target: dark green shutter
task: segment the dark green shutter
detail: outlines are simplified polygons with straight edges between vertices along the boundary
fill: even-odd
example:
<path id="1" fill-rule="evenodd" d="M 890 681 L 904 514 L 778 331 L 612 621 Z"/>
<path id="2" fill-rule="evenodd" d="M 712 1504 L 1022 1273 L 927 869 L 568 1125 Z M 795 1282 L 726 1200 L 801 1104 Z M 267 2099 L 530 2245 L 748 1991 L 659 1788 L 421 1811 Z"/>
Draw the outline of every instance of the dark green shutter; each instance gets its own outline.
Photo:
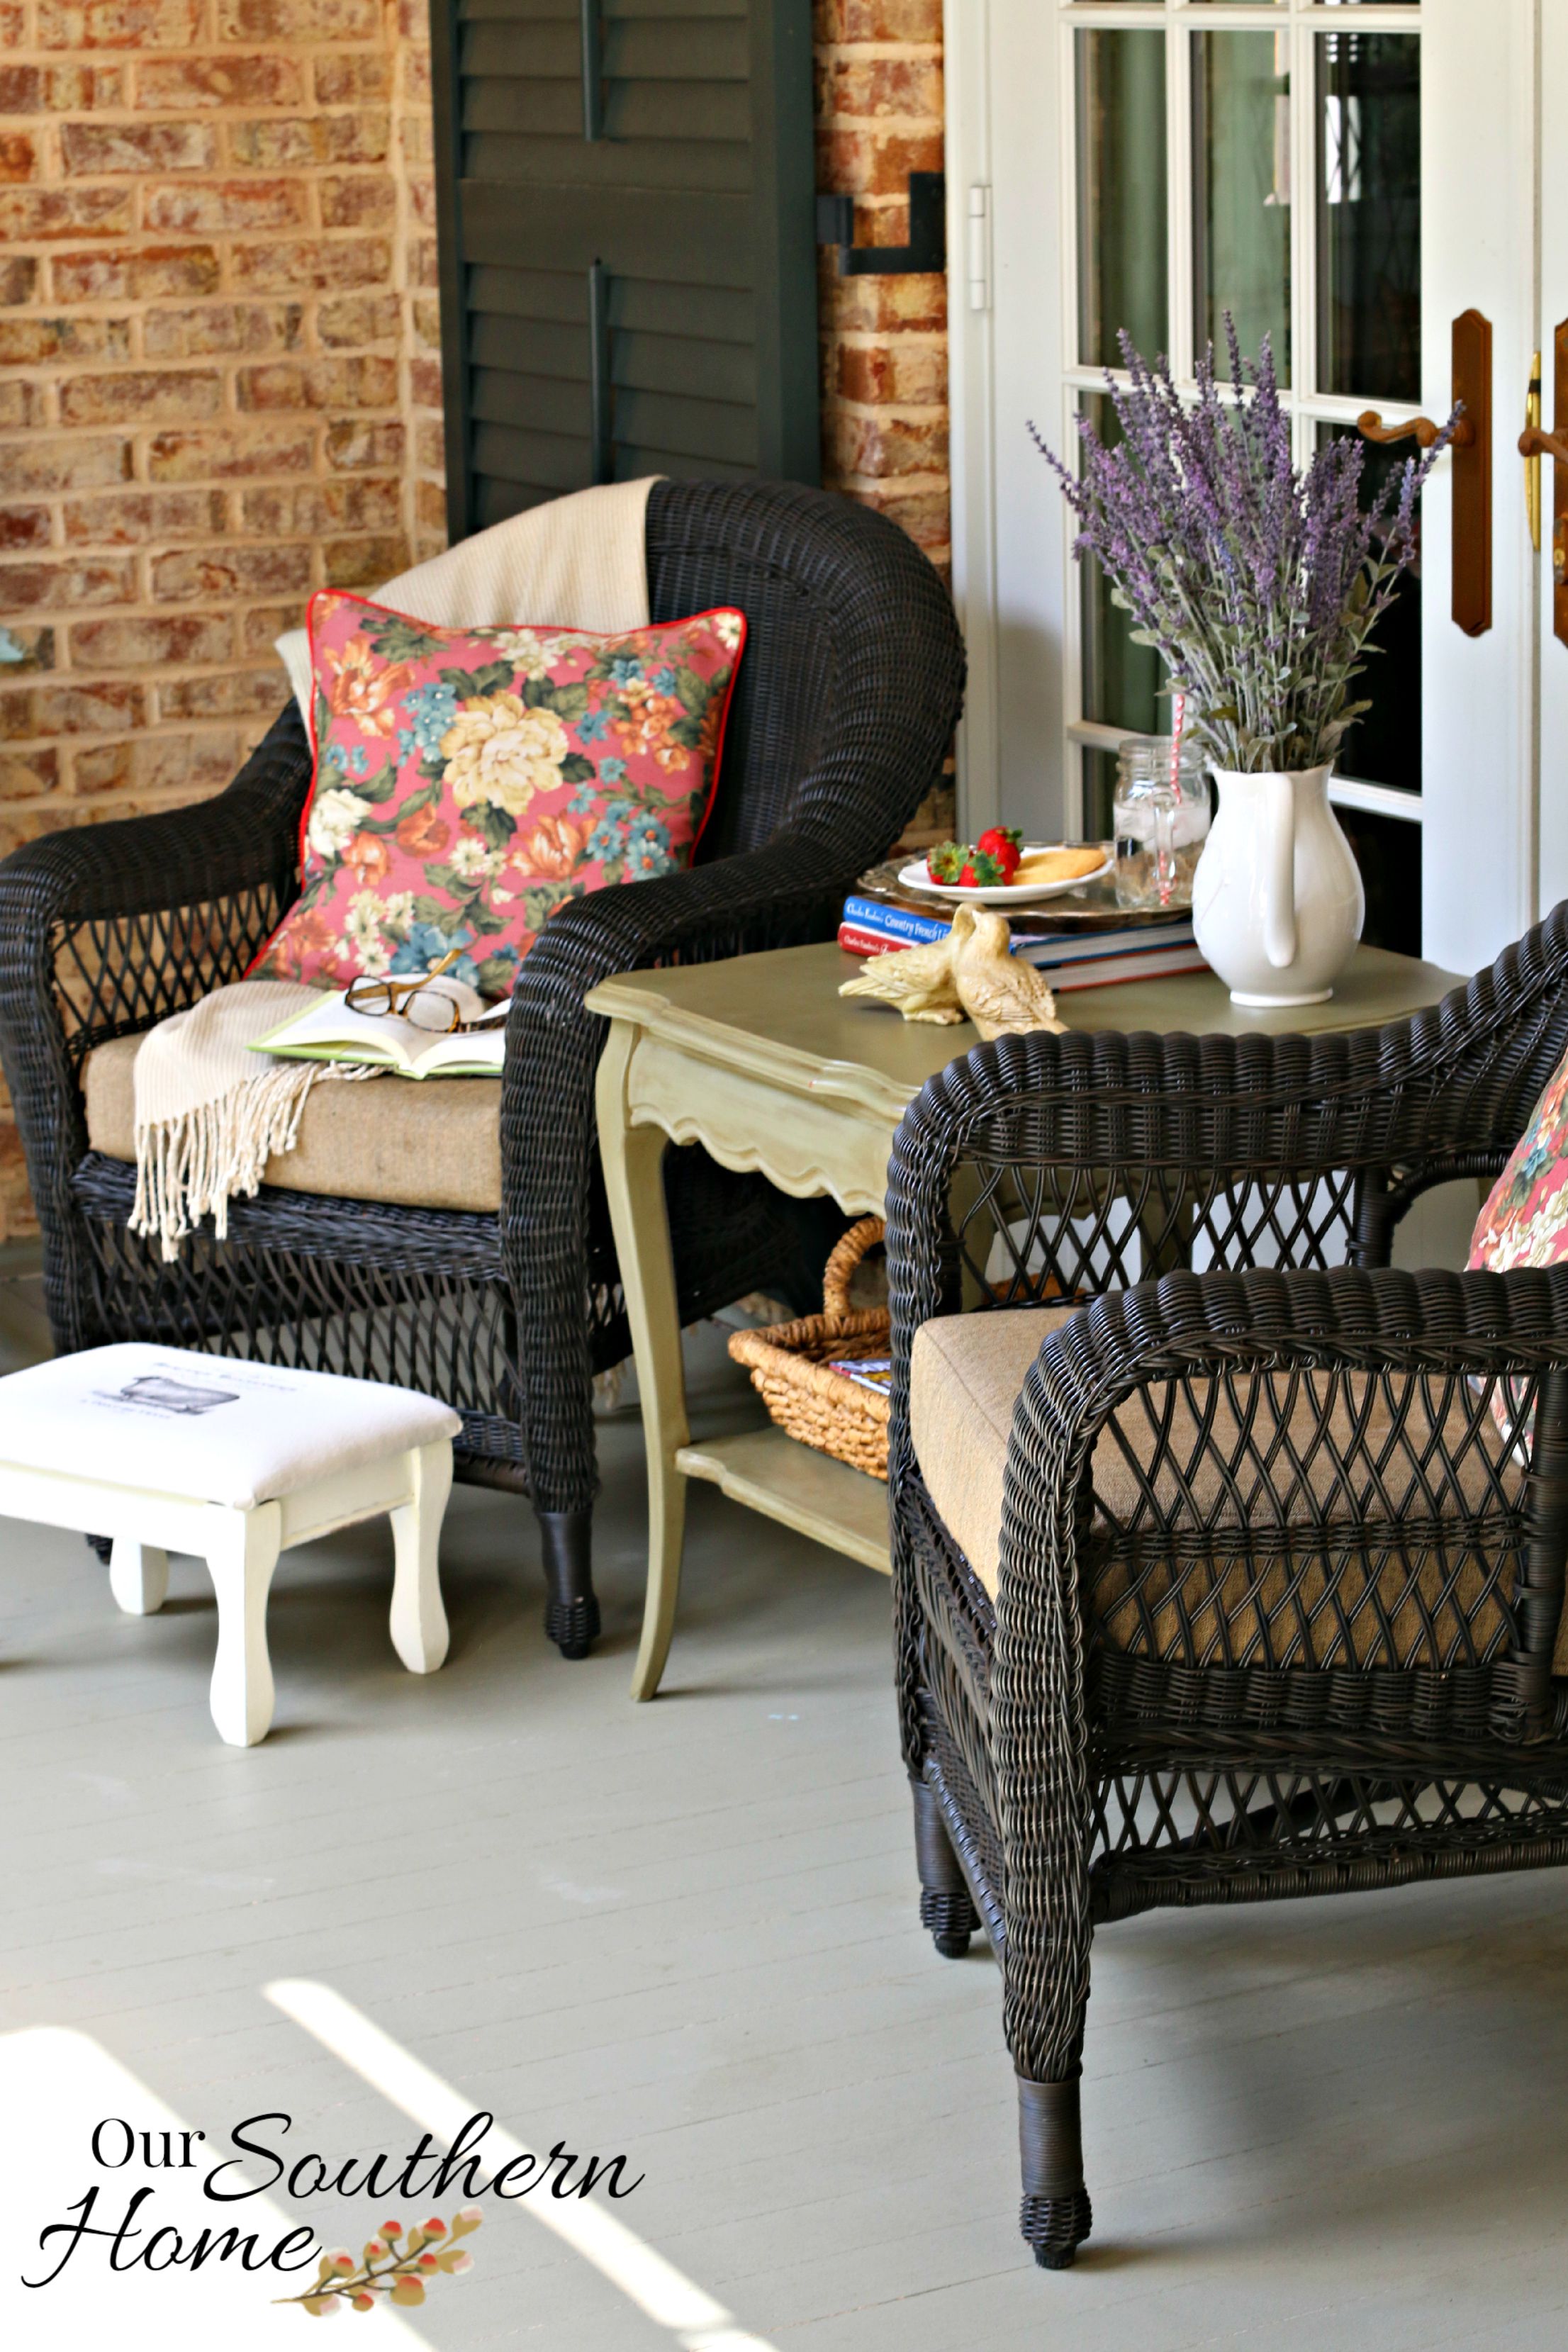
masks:
<path id="1" fill-rule="evenodd" d="M 432 0 L 449 523 L 455 539 L 568 489 L 641 475 L 820 478 L 810 0 Z M 585 61 L 597 52 L 597 121 L 585 126 Z"/>

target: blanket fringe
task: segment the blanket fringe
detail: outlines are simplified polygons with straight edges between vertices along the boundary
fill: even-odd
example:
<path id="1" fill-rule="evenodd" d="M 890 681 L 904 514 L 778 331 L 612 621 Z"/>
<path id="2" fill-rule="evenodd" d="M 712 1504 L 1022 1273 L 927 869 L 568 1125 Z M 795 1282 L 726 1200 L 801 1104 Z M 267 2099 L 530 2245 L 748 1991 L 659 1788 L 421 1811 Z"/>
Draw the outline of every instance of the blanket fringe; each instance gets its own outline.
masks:
<path id="1" fill-rule="evenodd" d="M 227 1206 L 231 1197 L 255 1197 L 270 1157 L 294 1150 L 304 1108 L 314 1084 L 326 1081 L 359 1081 L 385 1076 L 384 1069 L 370 1066 L 285 1061 L 262 1075 L 248 1076 L 222 1095 L 175 1118 L 136 1126 L 137 1190 L 128 1226 L 137 1234 L 158 1238 L 163 1262 L 175 1262 L 181 1243 L 205 1216 L 211 1215 L 216 1240 L 227 1238 Z"/>

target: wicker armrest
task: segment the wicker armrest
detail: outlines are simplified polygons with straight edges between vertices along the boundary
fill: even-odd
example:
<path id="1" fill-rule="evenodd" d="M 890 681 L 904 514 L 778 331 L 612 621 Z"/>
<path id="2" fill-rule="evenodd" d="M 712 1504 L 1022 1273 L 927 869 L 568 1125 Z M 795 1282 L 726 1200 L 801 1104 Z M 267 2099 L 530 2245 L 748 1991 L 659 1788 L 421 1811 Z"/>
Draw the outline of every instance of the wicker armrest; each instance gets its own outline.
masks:
<path id="1" fill-rule="evenodd" d="M 243 972 L 298 889 L 298 825 L 310 779 L 311 757 L 300 713 L 291 700 L 230 787 L 208 802 L 157 814 L 49 835 L 16 851 L 0 866 L 0 1050 L 26 1156 L 31 1189 L 49 1241 L 51 1298 L 58 1330 L 69 1330 L 68 1282 L 54 1262 L 66 1248 L 70 1174 L 87 1146 L 79 1075 L 85 1053 L 102 1039 L 144 1030 Z"/>
<path id="2" fill-rule="evenodd" d="M 1323 1273 L 1180 1274 L 1097 1300 L 1049 1333 L 1022 1388 L 1008 1448 L 1002 1528 L 1000 1612 L 1010 1668 L 998 1683 L 1017 1702 L 1055 1669 L 1047 1651 L 1081 1646 L 1075 1597 L 1089 1486 L 1102 1495 L 1108 1476 L 1131 1494 L 1111 1549 L 1177 1561 L 1200 1551 L 1246 1559 L 1249 1583 L 1283 1538 L 1298 1546 L 1273 1604 L 1289 1615 L 1284 1585 L 1330 1551 L 1365 1550 L 1368 1576 L 1391 1581 L 1405 1601 L 1413 1562 L 1435 1550 L 1447 1559 L 1431 1608 L 1455 1623 L 1479 1607 L 1497 1616 L 1493 1580 L 1516 1561 L 1508 1656 L 1497 1665 L 1488 1704 L 1492 1735 L 1515 1739 L 1549 1733 L 1557 1713 L 1551 1682 L 1568 1549 L 1568 1268 L 1503 1275 L 1342 1268 Z M 1495 1433 L 1492 1385 L 1506 1381 L 1532 1429 L 1528 1466 Z M 1108 1465 L 1096 1441 L 1144 1392 Z M 1129 1623 L 1153 1624 L 1152 1608 L 1128 1601 Z M 1411 1557 L 1391 1568 L 1390 1528 Z"/>

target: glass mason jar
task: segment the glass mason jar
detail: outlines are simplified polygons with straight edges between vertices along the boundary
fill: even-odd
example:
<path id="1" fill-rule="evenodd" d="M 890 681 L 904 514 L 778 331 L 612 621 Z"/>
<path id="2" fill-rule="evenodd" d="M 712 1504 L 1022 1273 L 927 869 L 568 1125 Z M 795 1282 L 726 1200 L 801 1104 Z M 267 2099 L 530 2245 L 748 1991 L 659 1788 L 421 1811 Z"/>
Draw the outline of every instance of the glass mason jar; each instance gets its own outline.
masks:
<path id="1" fill-rule="evenodd" d="M 1191 908 L 1194 873 L 1212 821 L 1211 784 L 1203 758 L 1188 739 L 1177 745 L 1172 737 L 1138 736 L 1124 740 L 1118 749 L 1118 774 L 1113 803 L 1116 898 L 1119 907 L 1131 910 Z"/>

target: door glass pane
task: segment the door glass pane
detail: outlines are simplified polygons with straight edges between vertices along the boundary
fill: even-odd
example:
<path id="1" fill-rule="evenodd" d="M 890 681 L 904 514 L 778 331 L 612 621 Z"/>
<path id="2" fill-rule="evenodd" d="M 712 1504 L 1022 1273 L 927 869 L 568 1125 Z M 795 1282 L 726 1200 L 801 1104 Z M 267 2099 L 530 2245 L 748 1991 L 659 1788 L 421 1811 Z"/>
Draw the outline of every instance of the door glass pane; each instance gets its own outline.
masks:
<path id="1" fill-rule="evenodd" d="M 1418 501 L 1415 520 L 1417 555 L 1402 577 L 1397 595 L 1373 638 L 1363 674 L 1352 681 L 1352 698 L 1368 700 L 1372 706 L 1345 736 L 1336 764 L 1341 774 L 1418 793 L 1421 785 L 1422 703 L 1420 507 Z M 1405 464 L 1407 451 L 1364 445 L 1361 502 L 1370 504 Z M 1323 425 L 1317 427 L 1320 443 L 1340 436 L 1356 438 L 1352 428 Z"/>
<path id="2" fill-rule="evenodd" d="M 1320 381 L 1322 391 L 1371 400 L 1420 397 L 1419 187 L 1420 184 L 1419 39 L 1414 36 L 1334 32 L 1319 37 L 1316 163 Z"/>
<path id="3" fill-rule="evenodd" d="M 1290 383 L 1289 316 L 1290 274 L 1289 246 L 1290 201 L 1289 35 L 1284 29 L 1203 32 L 1193 34 L 1193 93 L 1194 334 L 1200 349 L 1210 341 L 1223 352 L 1226 312 L 1233 315 L 1245 354 L 1255 355 L 1265 332 L 1270 336 L 1280 383 Z"/>
<path id="4" fill-rule="evenodd" d="M 1078 200 L 1079 358 L 1083 365 L 1121 365 L 1117 334 L 1124 329 L 1145 357 L 1164 352 L 1168 342 L 1166 270 L 1166 152 L 1164 37 L 1158 29 L 1081 30 L 1076 36 Z"/>

